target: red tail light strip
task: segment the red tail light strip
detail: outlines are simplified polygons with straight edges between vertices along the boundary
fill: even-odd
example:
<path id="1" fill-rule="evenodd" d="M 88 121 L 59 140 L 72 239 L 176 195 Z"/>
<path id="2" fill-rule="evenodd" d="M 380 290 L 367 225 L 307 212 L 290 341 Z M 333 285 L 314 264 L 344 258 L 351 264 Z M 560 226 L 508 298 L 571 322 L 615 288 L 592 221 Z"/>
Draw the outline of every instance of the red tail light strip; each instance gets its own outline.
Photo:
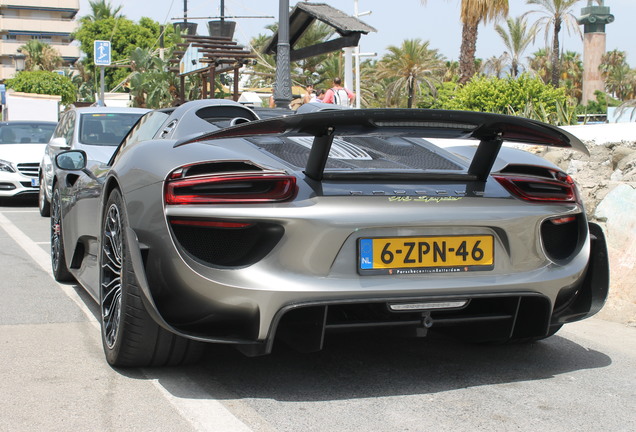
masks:
<path id="1" fill-rule="evenodd" d="M 504 175 L 493 175 L 493 177 L 513 195 L 524 200 L 532 202 L 563 202 L 567 203 L 572 202 L 581 203 L 580 198 L 575 183 L 569 175 L 561 172 L 554 172 L 555 179 L 549 179 L 526 176 Z"/>
<path id="2" fill-rule="evenodd" d="M 292 199 L 296 192 L 296 177 L 284 175 L 234 175 L 232 176 L 210 176 L 187 179 L 173 180 L 168 179 L 165 186 L 165 201 L 167 205 L 196 204 L 227 204 L 232 203 L 236 204 L 280 202 Z"/>

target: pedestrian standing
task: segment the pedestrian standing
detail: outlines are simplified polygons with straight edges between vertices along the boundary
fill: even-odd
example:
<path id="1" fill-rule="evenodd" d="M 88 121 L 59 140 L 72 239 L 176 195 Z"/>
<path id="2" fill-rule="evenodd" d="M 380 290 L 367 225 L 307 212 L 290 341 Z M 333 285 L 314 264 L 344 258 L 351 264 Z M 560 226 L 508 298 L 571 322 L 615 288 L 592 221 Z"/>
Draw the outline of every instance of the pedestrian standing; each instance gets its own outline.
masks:
<path id="1" fill-rule="evenodd" d="M 341 78 L 337 77 L 333 81 L 333 87 L 327 90 L 323 99 L 323 103 L 329 103 L 338 105 L 348 107 L 352 106 L 355 100 L 355 94 L 342 86 Z"/>

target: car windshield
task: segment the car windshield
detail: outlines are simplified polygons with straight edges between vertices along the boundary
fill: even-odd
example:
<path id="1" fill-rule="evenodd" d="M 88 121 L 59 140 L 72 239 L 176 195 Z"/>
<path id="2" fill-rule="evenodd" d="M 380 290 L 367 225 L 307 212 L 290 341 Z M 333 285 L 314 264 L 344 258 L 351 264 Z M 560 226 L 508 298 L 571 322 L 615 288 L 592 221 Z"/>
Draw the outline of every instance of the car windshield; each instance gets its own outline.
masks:
<path id="1" fill-rule="evenodd" d="M 79 140 L 82 144 L 106 146 L 115 146 L 119 145 L 123 138 L 143 113 L 92 113 L 82 115 L 81 118 L 79 134 Z"/>
<path id="2" fill-rule="evenodd" d="M 0 144 L 33 143 L 48 143 L 53 132 L 56 126 L 55 123 L 48 124 L 32 123 L 20 123 L 18 124 L 4 124 L 0 125 Z"/>

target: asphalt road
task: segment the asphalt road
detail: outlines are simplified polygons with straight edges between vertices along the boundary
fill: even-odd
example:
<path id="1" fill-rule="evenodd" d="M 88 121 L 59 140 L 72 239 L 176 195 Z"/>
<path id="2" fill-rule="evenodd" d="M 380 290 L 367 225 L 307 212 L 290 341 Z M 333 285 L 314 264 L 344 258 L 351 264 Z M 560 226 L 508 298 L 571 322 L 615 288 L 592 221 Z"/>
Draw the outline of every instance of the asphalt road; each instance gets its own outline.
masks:
<path id="1" fill-rule="evenodd" d="M 210 347 L 202 364 L 180 368 L 115 370 L 107 365 L 102 353 L 96 305 L 77 285 L 55 283 L 50 272 L 48 219 L 40 217 L 33 201 L 0 204 L 0 431 L 238 431 L 353 431 L 591 431 L 636 431 L 636 328 L 595 319 L 565 326 L 555 337 L 534 344 L 511 346 L 472 346 L 437 336 L 419 340 L 348 337 L 328 338 L 326 349 L 318 354 L 300 354 L 277 346 L 273 355 L 249 359 L 227 347 Z"/>

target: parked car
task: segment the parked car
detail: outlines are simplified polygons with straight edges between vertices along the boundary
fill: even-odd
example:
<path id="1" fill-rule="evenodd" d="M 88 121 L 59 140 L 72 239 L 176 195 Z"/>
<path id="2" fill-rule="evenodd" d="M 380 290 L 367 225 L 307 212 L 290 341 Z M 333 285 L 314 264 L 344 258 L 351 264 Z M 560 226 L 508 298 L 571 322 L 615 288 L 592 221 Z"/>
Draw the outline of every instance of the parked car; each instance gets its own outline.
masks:
<path id="1" fill-rule="evenodd" d="M 430 328 L 476 342 L 513 342 L 537 340 L 553 335 L 564 324 L 591 316 L 601 308 L 607 295 L 609 280 L 606 241 L 598 225 L 588 222 L 574 180 L 552 163 L 523 150 L 501 146 L 506 142 L 562 147 L 587 152 L 580 140 L 556 127 L 527 119 L 485 113 L 410 109 L 331 110 L 292 114 L 260 120 L 255 111 L 230 101 L 192 101 L 175 108 L 148 112 L 126 137 L 108 163 L 95 164 L 84 150 L 66 151 L 56 156 L 61 175 L 53 189 L 51 228 L 52 266 L 57 280 L 76 279 L 100 305 L 103 346 L 108 363 L 118 366 L 172 365 L 197 359 L 203 342 L 232 344 L 247 355 L 268 354 L 277 339 L 307 352 L 321 349 L 330 332 L 390 329 L 424 337 Z M 467 139 L 478 145 L 439 147 L 428 141 L 432 138 Z"/>
<path id="2" fill-rule="evenodd" d="M 57 178 L 53 160 L 58 153 L 65 150 L 76 149 L 85 151 L 92 160 L 104 162 L 108 161 L 123 138 L 140 117 L 150 110 L 139 108 L 90 107 L 92 108 L 74 108 L 63 113 L 54 132 L 43 153 L 39 171 L 39 195 L 38 199 L 40 215 L 45 216 L 50 216 L 50 202 L 54 185 Z"/>
<path id="3" fill-rule="evenodd" d="M 0 198 L 32 195 L 39 193 L 38 173 L 40 162 L 46 146 L 56 126 L 56 122 L 36 121 L 11 121 L 7 122 L 0 122 Z"/>

